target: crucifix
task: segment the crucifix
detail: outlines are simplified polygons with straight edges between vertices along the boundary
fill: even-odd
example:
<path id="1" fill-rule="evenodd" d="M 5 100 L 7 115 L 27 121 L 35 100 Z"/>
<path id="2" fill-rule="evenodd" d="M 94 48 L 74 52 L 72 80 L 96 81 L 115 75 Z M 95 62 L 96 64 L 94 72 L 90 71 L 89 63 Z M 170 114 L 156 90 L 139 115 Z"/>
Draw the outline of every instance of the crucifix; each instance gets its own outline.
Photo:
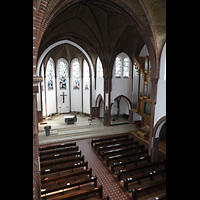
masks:
<path id="1" fill-rule="evenodd" d="M 66 95 L 64 95 L 64 91 L 62 95 L 59 96 L 63 96 L 63 104 L 64 102 L 64 96 L 68 96 Z"/>

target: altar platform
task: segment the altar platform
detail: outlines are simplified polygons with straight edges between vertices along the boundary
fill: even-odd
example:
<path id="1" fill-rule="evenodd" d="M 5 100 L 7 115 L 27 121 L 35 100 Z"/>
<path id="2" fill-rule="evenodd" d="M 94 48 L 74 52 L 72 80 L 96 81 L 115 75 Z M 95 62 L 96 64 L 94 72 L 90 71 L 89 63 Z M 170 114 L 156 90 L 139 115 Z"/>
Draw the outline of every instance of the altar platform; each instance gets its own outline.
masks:
<path id="1" fill-rule="evenodd" d="M 66 124 L 64 121 L 64 116 L 69 116 L 73 114 L 61 114 L 49 120 L 45 119 L 42 124 L 38 123 L 39 127 L 39 134 L 38 132 L 39 140 L 39 144 L 49 144 L 47 143 L 66 141 L 83 139 L 88 138 L 92 138 L 100 136 L 105 136 L 122 133 L 137 129 L 135 125 L 133 124 L 127 124 L 116 126 L 104 126 L 102 120 L 98 118 L 92 119 L 92 121 L 88 120 L 90 118 L 89 117 L 83 114 L 77 114 L 77 122 L 73 124 Z M 48 137 L 45 135 L 45 131 L 44 128 L 45 124 L 43 123 L 48 123 L 51 127 L 50 134 Z"/>

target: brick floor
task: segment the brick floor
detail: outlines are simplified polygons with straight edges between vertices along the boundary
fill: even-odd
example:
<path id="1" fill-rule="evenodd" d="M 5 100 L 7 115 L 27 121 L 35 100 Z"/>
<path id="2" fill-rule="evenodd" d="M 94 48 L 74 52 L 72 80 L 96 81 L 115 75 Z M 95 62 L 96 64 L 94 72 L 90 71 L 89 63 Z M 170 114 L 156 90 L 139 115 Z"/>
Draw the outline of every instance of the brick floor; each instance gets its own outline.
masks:
<path id="1" fill-rule="evenodd" d="M 91 146 L 91 139 L 86 139 L 82 140 L 77 140 L 77 145 L 85 157 L 85 161 L 88 161 L 88 167 L 91 167 L 92 169 L 93 176 L 96 175 L 97 177 L 97 182 L 98 186 L 101 185 L 103 186 L 103 198 L 105 198 L 107 196 L 111 197 L 110 198 L 110 200 L 127 200 L 131 199 L 128 193 L 124 188 L 125 187 L 121 186 L 119 182 L 114 176 L 108 169 L 102 161 L 96 154 L 92 147 Z"/>

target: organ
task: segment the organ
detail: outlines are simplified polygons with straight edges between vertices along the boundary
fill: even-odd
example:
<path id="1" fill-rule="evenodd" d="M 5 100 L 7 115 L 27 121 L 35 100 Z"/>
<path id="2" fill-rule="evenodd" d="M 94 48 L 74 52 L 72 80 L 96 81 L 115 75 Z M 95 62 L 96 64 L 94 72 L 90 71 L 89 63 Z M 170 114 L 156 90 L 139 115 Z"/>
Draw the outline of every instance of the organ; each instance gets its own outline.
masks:
<path id="1" fill-rule="evenodd" d="M 132 111 L 138 114 L 142 117 L 141 126 L 140 130 L 138 131 L 138 135 L 143 138 L 148 138 L 151 116 L 151 66 L 149 58 L 149 56 L 142 57 L 136 56 L 135 58 L 134 56 L 133 67 L 133 107 Z"/>

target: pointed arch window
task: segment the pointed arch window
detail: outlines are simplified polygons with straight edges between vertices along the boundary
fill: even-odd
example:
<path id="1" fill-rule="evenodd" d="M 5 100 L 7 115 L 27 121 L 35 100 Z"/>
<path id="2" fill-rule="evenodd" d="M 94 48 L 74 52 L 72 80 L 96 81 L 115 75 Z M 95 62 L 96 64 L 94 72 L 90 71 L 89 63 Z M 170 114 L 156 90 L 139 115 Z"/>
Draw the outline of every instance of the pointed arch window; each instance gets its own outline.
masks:
<path id="1" fill-rule="evenodd" d="M 84 68 L 84 87 L 86 90 L 89 89 L 90 81 L 89 72 L 89 68 L 88 63 L 84 60 L 83 66 Z"/>
<path id="2" fill-rule="evenodd" d="M 53 90 L 53 63 L 51 59 L 50 58 L 47 64 L 47 73 L 46 71 L 47 75 L 46 74 L 47 78 L 48 90 Z"/>
<path id="3" fill-rule="evenodd" d="M 79 89 L 80 87 L 80 66 L 78 61 L 74 61 L 76 62 L 73 62 L 73 89 Z"/>
<path id="4" fill-rule="evenodd" d="M 122 62 L 121 57 L 117 56 L 116 60 L 115 61 L 115 77 L 121 78 L 119 77 L 121 77 L 122 69 Z"/>
<path id="5" fill-rule="evenodd" d="M 97 77 L 103 77 L 103 71 L 102 64 L 99 57 L 97 59 Z"/>
<path id="6" fill-rule="evenodd" d="M 124 57 L 123 68 L 123 76 L 124 78 L 128 78 L 129 76 L 129 64 L 130 62 L 128 57 L 126 57 L 125 59 Z"/>
<path id="7" fill-rule="evenodd" d="M 64 61 L 60 61 L 59 64 L 58 68 L 59 66 L 59 88 L 62 89 L 66 89 L 66 63 Z"/>

